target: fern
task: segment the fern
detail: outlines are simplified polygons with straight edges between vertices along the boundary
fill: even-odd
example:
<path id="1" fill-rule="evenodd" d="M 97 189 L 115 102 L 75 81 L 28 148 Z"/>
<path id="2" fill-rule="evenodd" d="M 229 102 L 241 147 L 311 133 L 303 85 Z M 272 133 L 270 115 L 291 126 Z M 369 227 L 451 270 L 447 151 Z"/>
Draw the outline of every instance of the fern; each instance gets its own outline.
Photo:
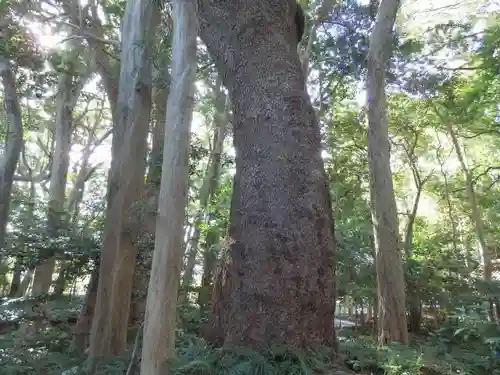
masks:
<path id="1" fill-rule="evenodd" d="M 207 345 L 203 340 L 192 337 L 182 337 L 182 345 L 178 345 L 178 359 L 172 363 L 172 374 L 193 375 L 207 375 L 211 374 L 218 375 L 312 375 L 324 372 L 332 368 L 327 349 L 311 349 L 307 350 L 284 346 L 275 346 L 262 354 L 249 348 L 237 346 L 232 347 L 214 348 Z"/>

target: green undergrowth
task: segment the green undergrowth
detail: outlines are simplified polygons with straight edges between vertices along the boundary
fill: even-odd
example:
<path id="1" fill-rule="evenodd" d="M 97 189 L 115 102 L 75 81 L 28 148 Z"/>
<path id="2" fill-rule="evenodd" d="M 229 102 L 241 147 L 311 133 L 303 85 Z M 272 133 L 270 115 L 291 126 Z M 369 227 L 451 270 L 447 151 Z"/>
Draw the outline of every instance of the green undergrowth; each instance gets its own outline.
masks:
<path id="1" fill-rule="evenodd" d="M 488 323 L 480 316 L 475 317 L 469 310 L 466 318 L 457 316 L 435 331 L 412 337 L 412 344 L 407 346 L 395 344 L 384 347 L 377 346 L 372 337 L 344 330 L 339 331 L 339 351 L 333 359 L 328 348 L 303 350 L 287 347 L 274 347 L 261 354 L 247 348 L 212 348 L 199 335 L 199 323 L 205 318 L 193 310 L 182 310 L 180 322 L 183 328 L 177 330 L 177 359 L 170 364 L 169 374 L 188 375 L 311 375 L 325 374 L 330 375 L 352 374 L 381 375 L 500 375 L 500 332 L 498 326 Z M 57 375 L 85 375 L 85 357 L 71 352 L 72 327 L 69 323 L 52 326 L 48 324 L 37 335 L 28 337 L 19 331 L 0 332 L 0 375 Z M 133 343 L 137 330 L 130 330 L 130 351 L 122 358 L 112 358 L 100 365 L 96 375 L 139 375 L 140 349 L 136 350 L 132 361 Z M 68 313 L 70 309 L 64 309 L 54 302 L 51 316 L 64 320 L 64 312 Z"/>
<path id="2" fill-rule="evenodd" d="M 383 347 L 378 346 L 372 337 L 362 336 L 340 337 L 340 351 L 339 355 L 345 359 L 347 365 L 357 373 L 395 375 L 500 375 L 500 358 L 495 347 L 497 338 L 485 339 L 481 337 L 470 338 L 460 342 L 456 335 L 457 331 L 453 331 L 451 337 L 448 337 L 441 332 L 418 337 L 412 337 L 412 344 L 407 346 L 396 343 Z M 491 327 L 494 335 L 497 328 Z"/>
<path id="3" fill-rule="evenodd" d="M 262 353 L 257 352 L 248 348 L 238 347 L 213 348 L 205 344 L 204 340 L 197 337 L 181 334 L 177 360 L 171 363 L 171 374 L 194 375 L 209 375 L 213 374 L 230 375 L 278 375 L 341 374 L 339 366 L 332 362 L 329 348 L 300 349 L 282 346 L 275 346 Z"/>
<path id="4" fill-rule="evenodd" d="M 381 348 L 376 345 L 371 337 L 362 336 L 340 337 L 339 353 L 335 360 L 331 360 L 327 349 L 303 350 L 286 347 L 275 347 L 263 353 L 258 353 L 247 348 L 212 348 L 201 338 L 178 329 L 177 349 L 178 359 L 171 363 L 169 374 L 186 375 L 314 375 L 322 374 L 335 375 L 356 373 L 370 375 L 500 375 L 500 362 L 493 353 L 489 352 L 485 343 L 474 345 L 469 342 L 469 346 L 443 342 L 440 338 L 430 336 L 422 339 L 420 343 L 407 346 L 395 344 Z M 65 369 L 67 375 L 86 375 L 83 364 L 85 358 L 76 356 L 69 351 L 71 336 L 59 326 L 57 330 L 44 330 L 35 338 L 28 340 L 17 337 L 13 334 L 0 336 L 0 370 L 1 375 L 34 374 L 62 374 Z M 125 374 L 130 364 L 130 352 L 125 358 L 113 358 L 101 364 L 97 373 L 101 375 Z M 139 374 L 139 358 L 136 358 L 129 374 Z"/>

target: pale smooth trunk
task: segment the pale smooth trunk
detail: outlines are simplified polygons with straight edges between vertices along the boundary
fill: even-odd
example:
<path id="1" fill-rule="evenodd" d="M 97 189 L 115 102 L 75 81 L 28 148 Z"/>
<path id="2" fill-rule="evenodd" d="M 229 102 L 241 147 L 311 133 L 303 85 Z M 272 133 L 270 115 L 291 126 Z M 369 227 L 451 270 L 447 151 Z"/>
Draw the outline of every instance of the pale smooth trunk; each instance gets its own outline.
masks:
<path id="1" fill-rule="evenodd" d="M 368 56 L 367 91 L 368 133 L 368 153 L 372 218 L 374 229 L 374 241 L 375 245 L 379 315 L 378 328 L 380 344 L 384 344 L 394 341 L 398 341 L 404 344 L 408 344 L 408 334 L 407 330 L 404 276 L 398 228 L 397 211 L 390 165 L 390 147 L 388 133 L 385 85 L 385 75 L 392 48 L 392 31 L 399 6 L 399 0 L 381 0 L 374 28 L 370 37 L 370 44 Z"/>
<path id="2" fill-rule="evenodd" d="M 309 65 L 316 36 L 317 29 L 321 24 L 325 20 L 329 19 L 331 12 L 337 4 L 337 0 L 323 0 L 321 6 L 318 10 L 317 17 L 313 21 L 309 31 L 308 40 L 307 44 L 304 49 L 302 53 L 299 52 L 302 67 L 304 75 L 306 81 L 309 74 Z"/>
<path id="3" fill-rule="evenodd" d="M 98 359 L 112 355 L 119 355 L 125 352 L 127 345 L 127 335 L 133 279 L 137 252 L 135 244 L 139 229 L 136 222 L 134 208 L 137 201 L 142 198 L 147 150 L 147 137 L 151 106 L 152 76 L 152 47 L 159 16 L 157 5 L 149 1 L 131 1 L 127 2 L 122 31 L 122 40 L 120 84 L 113 135 L 113 158 L 109 178 L 108 197 L 102 255 L 100 264 L 96 306 L 92 322 L 89 356 L 93 359 Z"/>
<path id="4" fill-rule="evenodd" d="M 413 237 L 413 229 L 424 185 L 428 178 L 421 180 L 419 173 L 416 169 L 416 165 L 412 165 L 412 168 L 414 176 L 414 180 L 417 190 L 406 227 L 404 242 L 404 249 L 407 261 L 410 259 L 412 251 Z M 421 300 L 419 288 L 412 279 L 411 281 L 407 281 L 408 296 L 409 322 L 411 332 L 416 333 L 420 330 L 421 322 L 422 318 L 421 313 Z"/>
<path id="5" fill-rule="evenodd" d="M 192 283 L 198 250 L 200 237 L 200 226 L 203 220 L 210 199 L 214 194 L 217 187 L 220 173 L 220 163 L 228 120 L 226 115 L 225 108 L 226 99 L 221 87 L 222 83 L 218 78 L 216 85 L 214 124 L 214 129 L 213 148 L 205 176 L 201 186 L 199 195 L 200 207 L 193 225 L 194 231 L 189 243 L 188 253 L 186 265 L 182 279 L 182 289 L 179 298 L 180 303 L 184 303 L 187 296 L 188 290 Z"/>
<path id="6" fill-rule="evenodd" d="M 29 290 L 30 285 L 32 282 L 34 274 L 34 270 L 29 269 L 25 274 L 22 279 L 19 289 L 14 297 L 23 297 L 27 295 Z"/>
<path id="7" fill-rule="evenodd" d="M 453 247 L 456 255 L 458 252 L 458 243 L 457 245 L 458 237 L 456 219 L 453 212 L 453 205 L 451 201 L 450 194 L 450 187 L 448 181 L 448 173 L 446 172 L 445 165 L 446 161 L 441 159 L 439 152 L 439 148 L 436 152 L 436 157 L 439 163 L 442 176 L 443 176 L 444 184 L 445 195 L 447 204 L 447 208 L 448 218 L 450 222 L 451 226 L 452 238 Z M 439 135 L 437 135 L 438 141 L 440 143 L 439 139 Z"/>
<path id="8" fill-rule="evenodd" d="M 168 94 L 168 90 L 170 78 L 168 78 L 168 85 L 154 92 L 154 99 L 155 105 L 154 112 L 154 122 L 151 153 L 148 165 L 148 171 L 146 181 L 145 202 L 150 205 L 148 208 L 149 212 L 144 219 L 144 232 L 154 234 L 156 225 L 155 221 L 158 203 L 161 175 L 161 167 L 163 151 L 166 117 L 166 109 Z M 134 276 L 133 291 L 131 304 L 130 323 L 137 324 L 143 322 L 146 305 L 146 299 L 151 267 L 143 267 L 144 263 L 151 264 L 152 252 L 149 247 L 148 249 L 141 249 L 142 253 L 140 257 L 142 262 L 136 266 Z"/>
<path id="9" fill-rule="evenodd" d="M 73 76 L 67 73 L 62 73 L 59 78 L 57 98 L 56 126 L 55 137 L 55 147 L 49 187 L 49 203 L 47 223 L 47 228 L 49 236 L 56 236 L 62 224 L 62 218 L 66 194 L 65 194 L 69 164 L 69 157 L 71 145 L 72 126 L 73 118 L 72 113 L 81 89 L 81 85 L 76 87 L 73 83 Z M 32 296 L 38 296 L 48 293 L 52 282 L 52 278 L 55 266 L 55 257 L 51 249 L 41 253 L 41 263 L 36 266 L 33 284 Z"/>
<path id="10" fill-rule="evenodd" d="M 167 125 L 164 148 L 160 194 L 156 227 L 156 235 L 151 274 L 148 291 L 141 365 L 141 375 L 160 375 L 168 373 L 166 361 L 174 357 L 176 318 L 176 311 L 182 256 L 183 233 L 188 186 L 190 130 L 194 101 L 194 85 L 196 74 L 196 56 L 198 23 L 196 17 L 196 0 L 176 0 L 172 2 L 174 25 L 172 55 L 172 79 L 167 108 Z"/>
<path id="11" fill-rule="evenodd" d="M 10 286 L 9 295 L 8 293 L 9 298 L 14 298 L 17 294 L 20 288 L 21 280 L 22 268 L 20 263 L 20 259 L 16 259 L 16 262 L 13 269 L 13 273 L 11 282 Z"/>
<path id="12" fill-rule="evenodd" d="M 5 243 L 6 229 L 9 217 L 10 209 L 10 200 L 15 170 L 16 170 L 23 143 L 23 127 L 21 114 L 21 110 L 17 94 L 16 79 L 10 64 L 7 60 L 0 58 L 0 75 L 3 82 L 4 92 L 3 96 L 6 116 L 7 117 L 5 149 L 0 167 L 0 249 L 2 249 Z M 0 264 L 3 258 L 0 255 Z"/>
<path id="13" fill-rule="evenodd" d="M 485 280 L 491 280 L 493 269 L 491 257 L 486 241 L 483 220 L 481 210 L 478 204 L 476 194 L 474 188 L 474 184 L 473 179 L 466 162 L 465 157 L 452 124 L 448 121 L 445 121 L 450 136 L 458 159 L 460 163 L 465 180 L 467 196 L 471 207 L 471 219 L 473 221 L 479 246 L 479 253 L 483 269 L 483 276 Z"/>

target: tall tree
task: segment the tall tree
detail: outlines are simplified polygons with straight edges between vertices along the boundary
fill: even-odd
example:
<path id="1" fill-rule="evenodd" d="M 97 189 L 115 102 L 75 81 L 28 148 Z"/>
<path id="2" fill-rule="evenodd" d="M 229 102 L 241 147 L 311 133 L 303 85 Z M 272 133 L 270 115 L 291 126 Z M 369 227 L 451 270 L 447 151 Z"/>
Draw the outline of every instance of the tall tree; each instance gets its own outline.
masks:
<path id="1" fill-rule="evenodd" d="M 79 97 L 82 88 L 86 79 L 83 77 L 77 78 L 75 72 L 68 71 L 69 67 L 65 66 L 59 76 L 56 98 L 55 145 L 54 153 L 50 177 L 49 194 L 49 203 L 47 221 L 47 228 L 50 236 L 55 237 L 58 235 L 58 231 L 62 226 L 62 217 L 66 195 L 66 185 L 70 159 L 71 137 L 73 130 L 73 111 Z M 55 264 L 54 250 L 48 249 L 41 254 L 41 263 L 36 266 L 34 277 L 32 293 L 33 296 L 38 296 L 48 292 L 51 285 Z"/>
<path id="2" fill-rule="evenodd" d="M 473 176 L 467 163 L 465 155 L 465 150 L 460 145 L 456 130 L 450 121 L 441 117 L 444 121 L 449 134 L 465 180 L 466 190 L 471 212 L 471 218 L 474 226 L 479 247 L 479 254 L 483 268 L 483 278 L 488 281 L 492 279 L 493 267 L 490 251 L 487 245 L 483 219 L 481 209 L 478 203 L 478 199 L 475 190 Z"/>
<path id="3" fill-rule="evenodd" d="M 368 58 L 367 87 L 368 143 L 368 151 L 371 205 L 376 259 L 378 294 L 378 312 L 379 316 L 378 325 L 379 342 L 383 344 L 394 341 L 398 341 L 407 344 L 408 338 L 406 315 L 404 276 L 401 252 L 402 248 L 398 231 L 397 209 L 390 165 L 390 146 L 388 132 L 387 107 L 385 85 L 386 72 L 392 49 L 392 33 L 400 1 L 396 0 L 382 0 L 379 6 L 375 24 L 370 36 Z"/>
<path id="4" fill-rule="evenodd" d="M 154 84 L 153 91 L 152 145 L 149 157 L 145 191 L 143 201 L 146 207 L 147 214 L 143 221 L 144 227 L 144 232 L 153 235 L 155 232 L 156 218 L 161 180 L 162 163 L 167 109 L 167 102 L 171 80 L 169 71 L 170 63 L 170 53 L 163 53 L 159 63 L 154 65 L 158 67 L 153 71 L 153 80 Z M 150 245 L 143 249 L 138 250 L 142 252 L 139 257 L 142 261 L 136 265 L 134 280 L 134 288 L 132 298 L 130 319 L 131 323 L 144 321 L 144 316 L 146 305 L 147 290 L 150 276 L 150 266 L 153 252 Z M 166 47 L 171 47 L 171 37 L 172 33 L 169 29 L 169 36 L 168 40 L 162 40 L 160 44 L 160 48 L 167 49 Z"/>
<path id="5" fill-rule="evenodd" d="M 152 75 L 152 52 L 154 41 L 154 35 L 159 18 L 158 5 L 150 1 L 135 1 L 129 0 L 127 4 L 122 30 L 121 63 L 118 99 L 113 134 L 113 151 L 109 182 L 112 186 L 108 188 L 108 206 L 104 231 L 103 248 L 100 266 L 95 311 L 92 324 L 89 354 L 93 359 L 123 353 L 127 346 L 127 332 L 132 288 L 137 249 L 135 243 L 138 225 L 134 209 L 136 201 L 141 198 L 144 182 L 147 147 L 147 138 L 151 109 Z"/>
<path id="6" fill-rule="evenodd" d="M 168 99 L 167 110 L 167 125 L 165 135 L 162 170 L 155 243 L 147 300 L 144 330 L 144 340 L 142 354 L 141 375 L 159 375 L 167 373 L 166 362 L 173 357 L 175 345 L 176 311 L 182 256 L 183 232 L 188 187 L 190 130 L 194 101 L 194 86 L 197 66 L 196 58 L 198 23 L 196 17 L 196 0 L 177 0 L 172 2 L 174 27 L 173 38 L 171 88 Z"/>
<path id="7" fill-rule="evenodd" d="M 16 170 L 23 144 L 23 127 L 21 113 L 17 91 L 15 75 L 12 69 L 10 61 L 0 57 L 0 75 L 3 81 L 4 93 L 4 103 L 8 121 L 6 128 L 7 129 L 4 153 L 0 166 L 0 249 L 4 247 L 6 230 L 9 214 L 10 199 L 15 171 Z"/>
<path id="8" fill-rule="evenodd" d="M 332 344 L 335 340 L 333 321 L 335 301 L 334 289 L 334 243 L 332 210 L 321 151 L 321 140 L 319 126 L 305 87 L 305 79 L 296 47 L 299 37 L 295 24 L 297 8 L 295 0 L 268 1 L 264 0 L 207 0 L 199 3 L 200 34 L 214 60 L 230 96 L 233 109 L 233 135 L 236 154 L 236 164 L 229 230 L 230 246 L 217 282 L 212 320 L 213 340 L 229 344 L 244 345 L 263 350 L 273 344 L 304 346 L 319 344 Z"/>
<path id="9" fill-rule="evenodd" d="M 205 216 L 209 200 L 215 193 L 219 181 L 220 173 L 221 156 L 228 123 L 228 119 L 226 109 L 226 96 L 223 91 L 221 79 L 218 76 L 214 89 L 214 108 L 213 129 L 214 133 L 210 158 L 199 193 L 199 209 L 196 215 L 194 225 L 194 232 L 188 244 L 186 265 L 182 279 L 182 289 L 178 300 L 182 303 L 185 299 L 190 286 L 193 280 L 194 270 L 196 263 L 201 232 L 201 225 Z"/>

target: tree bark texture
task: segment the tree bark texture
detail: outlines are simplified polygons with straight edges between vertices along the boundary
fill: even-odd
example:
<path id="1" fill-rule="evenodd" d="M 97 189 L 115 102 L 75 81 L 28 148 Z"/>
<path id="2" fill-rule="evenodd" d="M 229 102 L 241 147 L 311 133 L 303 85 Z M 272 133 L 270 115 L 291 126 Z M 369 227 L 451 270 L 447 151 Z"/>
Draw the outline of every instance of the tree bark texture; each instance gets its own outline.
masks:
<path id="1" fill-rule="evenodd" d="M 389 144 L 385 82 L 386 70 L 391 53 L 392 37 L 392 32 L 400 0 L 382 0 L 371 36 L 368 57 L 367 92 L 368 122 L 368 153 L 372 217 L 374 229 L 374 237 L 376 260 L 379 312 L 379 342 L 383 344 L 394 341 L 408 343 L 406 312 L 404 276 L 398 227 L 397 212 L 390 162 L 390 142 Z"/>
<path id="2" fill-rule="evenodd" d="M 5 150 L 0 167 L 0 249 L 4 248 L 7 223 L 9 218 L 10 206 L 10 200 L 14 175 L 16 169 L 23 144 L 23 127 L 20 106 L 17 93 L 16 81 L 15 76 L 8 61 L 0 58 L 0 75 L 3 81 L 4 93 L 4 104 L 8 123 L 6 127 L 7 131 L 5 146 Z M 0 252 L 0 261 L 1 263 L 2 257 Z"/>
<path id="3" fill-rule="evenodd" d="M 194 102 L 194 95 L 197 64 L 196 58 L 198 23 L 196 17 L 196 0 L 176 0 L 172 2 L 174 27 L 172 49 L 172 81 L 167 106 L 167 126 L 165 134 L 160 192 L 156 225 L 155 246 L 147 298 L 141 366 L 141 375 L 160 375 L 168 373 L 167 361 L 174 356 L 175 342 L 176 312 L 182 255 L 182 251 L 189 173 L 189 157 L 190 131 Z"/>
<path id="4" fill-rule="evenodd" d="M 153 115 L 154 121 L 152 141 L 152 147 L 148 164 L 148 169 L 144 196 L 146 197 L 146 204 L 150 204 L 147 208 L 148 211 L 144 219 L 145 233 L 154 235 L 156 223 L 156 215 L 161 181 L 162 161 L 166 120 L 168 92 L 170 85 L 170 77 L 167 76 L 168 81 L 161 88 L 154 90 L 154 104 Z M 140 324 L 144 321 L 144 317 L 146 306 L 147 291 L 150 275 L 152 258 L 154 249 L 149 248 L 145 249 L 138 249 L 139 254 L 134 275 L 133 291 L 131 304 L 130 323 L 135 325 Z M 158 69 L 156 73 L 158 80 Z"/>
<path id="5" fill-rule="evenodd" d="M 321 143 L 319 126 L 305 87 L 305 79 L 297 51 L 297 28 L 295 24 L 296 2 L 291 0 L 270 1 L 264 0 L 199 0 L 200 33 L 228 89 L 233 108 L 233 136 L 236 153 L 236 166 L 229 229 L 230 245 L 226 262 L 218 276 L 214 292 L 213 337 L 226 344 L 245 345 L 262 351 L 274 343 L 303 347 L 317 344 L 326 345 L 335 343 L 333 319 L 335 306 L 333 221 L 331 204 L 321 152 Z"/>
<path id="6" fill-rule="evenodd" d="M 108 190 L 108 206 L 106 217 L 95 313 L 92 322 L 89 356 L 95 359 L 112 355 L 120 355 L 127 349 L 127 334 L 133 278 L 137 252 L 135 244 L 138 229 L 136 225 L 130 225 L 135 203 L 142 198 L 145 171 L 147 147 L 147 137 L 150 117 L 152 82 L 152 50 L 154 34 L 159 17 L 156 5 L 150 1 L 131 1 L 127 2 L 122 31 L 122 43 L 119 91 L 116 114 L 117 118 L 113 131 L 113 159 L 110 172 L 109 181 L 112 186 Z"/>

